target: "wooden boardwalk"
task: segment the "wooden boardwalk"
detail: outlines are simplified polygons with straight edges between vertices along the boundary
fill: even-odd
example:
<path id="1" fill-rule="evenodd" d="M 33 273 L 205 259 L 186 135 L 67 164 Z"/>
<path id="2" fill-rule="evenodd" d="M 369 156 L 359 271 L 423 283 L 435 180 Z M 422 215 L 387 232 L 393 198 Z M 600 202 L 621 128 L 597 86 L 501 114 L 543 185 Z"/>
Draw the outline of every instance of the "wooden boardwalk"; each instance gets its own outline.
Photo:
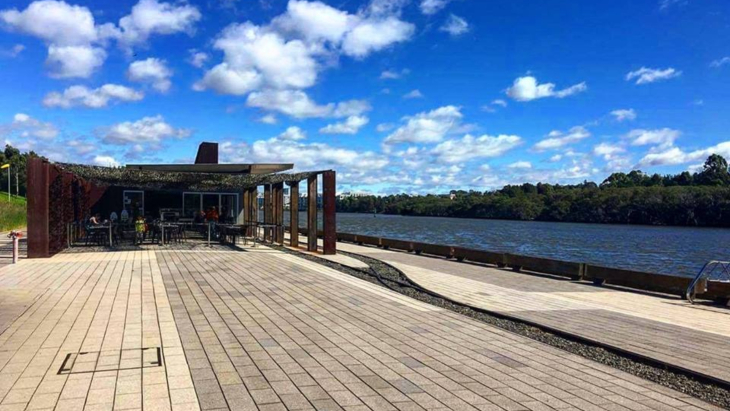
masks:
<path id="1" fill-rule="evenodd" d="M 0 267 L 0 286 L 2 310 L 20 307 L 2 318 L 6 325 L 0 334 L 0 411 L 53 409 L 62 410 L 370 410 L 715 410 L 713 406 L 609 367 L 401 295 L 309 261 L 263 247 L 238 251 L 223 248 L 179 250 L 159 247 L 153 250 L 61 254 L 46 260 L 23 260 L 19 265 Z"/>
<path id="2" fill-rule="evenodd" d="M 369 256 L 387 262 L 400 270 L 419 285 L 460 302 L 492 311 L 509 315 L 620 348 L 644 356 L 665 362 L 730 383 L 730 308 L 702 305 L 692 305 L 678 298 L 625 291 L 559 279 L 519 273 L 513 271 L 405 253 L 341 243 L 339 249 Z"/>

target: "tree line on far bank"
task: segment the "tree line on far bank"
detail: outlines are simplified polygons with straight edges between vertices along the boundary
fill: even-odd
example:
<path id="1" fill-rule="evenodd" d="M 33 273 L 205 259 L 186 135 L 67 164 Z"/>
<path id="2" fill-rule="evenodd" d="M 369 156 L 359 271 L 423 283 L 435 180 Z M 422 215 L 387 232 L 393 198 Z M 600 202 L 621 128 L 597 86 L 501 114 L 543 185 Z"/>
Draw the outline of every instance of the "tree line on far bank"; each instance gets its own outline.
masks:
<path id="1" fill-rule="evenodd" d="M 405 194 L 385 196 L 346 197 L 337 200 L 337 210 L 343 212 L 378 213 L 414 216 L 429 216 L 563 222 L 662 225 L 721 227 L 730 227 L 730 174 L 727 161 L 721 155 L 713 154 L 706 161 L 702 170 L 696 173 L 684 172 L 674 175 L 649 175 L 637 170 L 626 173 L 620 172 L 612 174 L 600 184 L 586 181 L 577 185 L 537 184 L 508 185 L 499 190 L 486 192 L 472 191 L 454 191 L 445 195 L 410 196 Z"/>
<path id="2" fill-rule="evenodd" d="M 32 151 L 25 153 L 21 153 L 20 150 L 6 143 L 4 150 L 0 152 L 0 165 L 5 164 L 10 164 L 10 190 L 13 195 L 26 196 L 26 165 L 28 157 L 39 157 L 36 153 Z M 4 169 L 0 175 L 0 192 L 7 192 L 8 188 L 8 182 L 7 175 L 8 169 Z"/>

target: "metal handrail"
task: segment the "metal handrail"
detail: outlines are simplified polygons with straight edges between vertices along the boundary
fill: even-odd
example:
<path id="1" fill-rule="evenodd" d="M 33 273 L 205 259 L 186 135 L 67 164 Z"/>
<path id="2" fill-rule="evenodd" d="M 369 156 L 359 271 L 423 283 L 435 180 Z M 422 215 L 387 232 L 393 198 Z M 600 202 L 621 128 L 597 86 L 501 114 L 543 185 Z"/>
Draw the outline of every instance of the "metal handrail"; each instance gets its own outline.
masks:
<path id="1" fill-rule="evenodd" d="M 685 293 L 685 297 L 690 303 L 694 303 L 697 291 L 696 288 L 700 281 L 712 275 L 720 268 L 719 276 L 723 276 L 723 274 L 726 278 L 718 281 L 726 282 L 730 282 L 730 262 L 717 261 L 713 260 L 705 264 L 690 284 Z"/>

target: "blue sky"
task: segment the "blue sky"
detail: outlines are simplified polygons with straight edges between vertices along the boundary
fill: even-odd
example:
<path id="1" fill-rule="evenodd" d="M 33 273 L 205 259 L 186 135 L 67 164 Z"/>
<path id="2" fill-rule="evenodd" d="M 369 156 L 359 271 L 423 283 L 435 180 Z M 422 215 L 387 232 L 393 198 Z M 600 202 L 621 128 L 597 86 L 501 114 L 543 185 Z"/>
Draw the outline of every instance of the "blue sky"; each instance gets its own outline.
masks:
<path id="1" fill-rule="evenodd" d="M 713 152 L 730 157 L 730 4 L 723 0 L 663 0 L 578 2 L 571 0 L 371 0 L 363 1 L 231 0 L 167 1 L 159 0 L 77 1 L 5 1 L 0 10 L 0 140 L 44 154 L 53 160 L 108 165 L 132 163 L 191 161 L 200 141 L 219 141 L 224 162 L 294 162 L 298 169 L 337 169 L 339 190 L 422 193 L 464 189 L 486 190 L 521 182 L 577 183 L 585 179 L 600 181 L 612 172 L 638 168 L 646 172 L 671 173 L 695 169 Z"/>

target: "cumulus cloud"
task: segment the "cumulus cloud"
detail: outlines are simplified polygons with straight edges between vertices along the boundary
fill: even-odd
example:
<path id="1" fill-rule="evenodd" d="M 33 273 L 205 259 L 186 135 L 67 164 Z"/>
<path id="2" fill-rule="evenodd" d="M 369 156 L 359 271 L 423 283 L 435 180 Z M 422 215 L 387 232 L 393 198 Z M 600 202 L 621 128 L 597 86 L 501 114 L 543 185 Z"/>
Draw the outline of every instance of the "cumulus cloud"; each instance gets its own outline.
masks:
<path id="1" fill-rule="evenodd" d="M 267 140 L 258 140 L 251 144 L 243 143 L 226 142 L 220 146 L 222 156 L 226 161 L 237 162 L 292 163 L 303 169 L 323 168 L 331 168 L 336 167 L 344 173 L 354 170 L 380 170 L 388 164 L 387 158 L 370 151 L 358 151 L 336 147 L 322 143 L 307 143 L 304 138 L 290 139 L 291 133 L 285 133 Z M 282 140 L 286 140 L 286 144 L 282 144 Z"/>
<path id="2" fill-rule="evenodd" d="M 463 116 L 458 107 L 454 106 L 446 106 L 427 112 L 423 112 L 411 117 L 404 117 L 405 124 L 386 137 L 384 144 L 413 143 L 436 143 L 442 141 L 445 136 L 456 131 L 460 127 Z"/>
<path id="3" fill-rule="evenodd" d="M 49 122 L 44 122 L 34 118 L 27 114 L 23 113 L 17 113 L 9 124 L 0 124 L 0 137 L 6 137 L 17 136 L 24 140 L 36 138 L 43 140 L 52 140 L 58 136 L 59 131 L 55 125 Z"/>
<path id="4" fill-rule="evenodd" d="M 464 163 L 475 159 L 497 157 L 516 147 L 521 144 L 522 140 L 519 136 L 513 135 L 502 135 L 496 136 L 484 135 L 477 137 L 467 134 L 463 138 L 444 141 L 435 147 L 432 152 L 440 162 L 451 163 Z"/>
<path id="5" fill-rule="evenodd" d="M 628 73 L 625 77 L 626 81 L 632 81 L 635 79 L 635 84 L 639 85 L 653 83 L 653 82 L 662 81 L 681 76 L 682 72 L 678 71 L 673 68 L 659 69 L 654 69 L 643 67 L 639 69 Z"/>
<path id="6" fill-rule="evenodd" d="M 619 109 L 617 110 L 613 110 L 610 114 L 619 122 L 628 121 L 632 121 L 636 119 L 637 115 L 634 109 Z"/>
<path id="7" fill-rule="evenodd" d="M 536 78 L 532 76 L 518 77 L 510 88 L 506 89 L 506 94 L 511 98 L 517 101 L 525 102 L 547 97 L 564 98 L 587 90 L 586 82 L 582 82 L 561 90 L 555 90 L 555 84 L 549 83 L 539 84 Z"/>
<path id="8" fill-rule="evenodd" d="M 336 104 L 330 103 L 323 105 L 318 104 L 309 98 L 305 92 L 297 90 L 268 90 L 260 92 L 255 92 L 248 95 L 246 106 L 259 108 L 272 111 L 278 111 L 289 116 L 298 118 L 334 117 L 339 118 L 351 116 L 358 116 L 371 109 L 370 105 L 366 101 L 358 100 L 353 100 L 342 102 Z"/>
<path id="9" fill-rule="evenodd" d="M 373 4 L 353 15 L 320 2 L 289 0 L 286 13 L 274 18 L 269 24 L 259 25 L 249 22 L 233 24 L 225 28 L 215 41 L 213 46 L 224 53 L 223 61 L 210 69 L 194 86 L 195 91 L 212 90 L 221 94 L 244 95 L 255 92 L 263 92 L 267 94 L 299 92 L 316 84 L 320 72 L 333 64 L 339 56 L 344 55 L 360 59 L 394 44 L 408 40 L 414 31 L 414 26 L 401 20 L 394 12 L 400 8 L 391 8 L 384 4 Z"/>
<path id="10" fill-rule="evenodd" d="M 357 134 L 358 131 L 369 122 L 368 118 L 364 116 L 349 116 L 345 121 L 327 125 L 327 126 L 320 129 L 320 133 L 327 134 L 350 134 L 352 135 Z"/>
<path id="11" fill-rule="evenodd" d="M 416 89 L 415 89 L 403 95 L 404 100 L 405 99 L 419 99 L 424 98 L 424 96 L 420 90 Z"/>
<path id="12" fill-rule="evenodd" d="M 147 59 L 132 62 L 127 71 L 127 76 L 130 81 L 149 84 L 158 91 L 163 92 L 167 92 L 171 86 L 170 77 L 174 74 L 167 66 L 165 61 L 155 58 L 147 58 Z"/>
<path id="13" fill-rule="evenodd" d="M 626 151 L 624 148 L 619 145 L 607 143 L 600 143 L 594 147 L 593 152 L 595 155 L 603 157 L 606 161 L 612 159 L 615 155 L 623 153 Z"/>
<path id="14" fill-rule="evenodd" d="M 276 137 L 278 140 L 287 141 L 294 141 L 303 140 L 306 138 L 306 134 L 301 128 L 294 126 L 288 128 L 282 133 Z"/>
<path id="15" fill-rule="evenodd" d="M 464 18 L 451 14 L 444 24 L 440 28 L 439 30 L 448 33 L 452 36 L 459 36 L 466 33 L 471 29 L 468 23 Z"/>
<path id="16" fill-rule="evenodd" d="M 677 147 L 672 147 L 660 148 L 647 154 L 641 159 L 637 165 L 638 167 L 653 166 L 675 165 L 688 163 L 702 161 L 712 154 L 718 154 L 726 157 L 730 157 L 730 141 L 725 141 L 714 146 L 689 152 L 687 152 Z"/>
<path id="17" fill-rule="evenodd" d="M 681 134 L 681 132 L 677 130 L 666 128 L 652 130 L 640 129 L 631 130 L 627 135 L 627 138 L 631 140 L 631 144 L 635 146 L 652 145 L 656 145 L 665 147 L 672 146 L 675 140 L 679 138 Z"/>
<path id="18" fill-rule="evenodd" d="M 43 105 L 47 107 L 68 108 L 76 107 L 99 108 L 106 107 L 111 102 L 117 101 L 126 102 L 141 101 L 144 97 L 143 93 L 124 86 L 113 84 L 107 84 L 95 89 L 90 89 L 84 86 L 78 85 L 69 87 L 62 92 L 51 92 L 46 95 L 43 100 Z"/>
<path id="19" fill-rule="evenodd" d="M 154 146 L 158 145 L 167 139 L 176 139 L 188 137 L 192 132 L 187 129 L 176 128 L 167 123 L 161 115 L 152 117 L 146 117 L 134 122 L 124 122 L 116 124 L 110 127 L 102 132 L 102 141 L 109 144 L 119 145 L 138 144 L 150 144 Z"/>
<path id="20" fill-rule="evenodd" d="M 109 167 L 120 167 L 121 163 L 117 161 L 114 157 L 110 156 L 102 155 L 97 155 L 92 159 L 91 163 L 98 166 Z"/>
<path id="21" fill-rule="evenodd" d="M 422 13 L 426 15 L 433 15 L 437 13 L 446 7 L 451 0 L 421 0 L 419 7 Z"/>
<path id="22" fill-rule="evenodd" d="M 198 68 L 202 68 L 208 60 L 210 56 L 206 53 L 193 49 L 189 50 L 189 54 L 188 62 L 193 66 Z"/>
<path id="23" fill-rule="evenodd" d="M 130 14 L 121 18 L 115 36 L 124 47 L 130 48 L 145 44 L 151 35 L 168 35 L 182 32 L 193 35 L 196 23 L 203 17 L 195 6 L 184 4 L 176 4 L 160 2 L 156 0 L 140 0 L 132 9 Z"/>
<path id="24" fill-rule="evenodd" d="M 278 123 L 278 120 L 276 116 L 271 114 L 270 114 L 262 116 L 259 120 L 259 122 L 266 124 L 273 125 Z"/>
<path id="25" fill-rule="evenodd" d="M 153 0 L 142 0 L 133 7 L 131 14 L 122 18 L 117 26 L 112 23 L 97 24 L 89 8 L 69 4 L 63 1 L 51 0 L 39 0 L 30 3 L 25 10 L 9 9 L 0 11 L 0 21 L 7 29 L 35 37 L 44 41 L 48 47 L 48 56 L 46 62 L 50 76 L 57 78 L 87 78 L 102 66 L 107 56 L 105 48 L 110 39 L 117 39 L 119 44 L 129 49 L 134 45 L 143 44 L 153 34 L 170 34 L 182 31 L 192 32 L 194 22 L 200 19 L 200 14 L 195 7 L 187 5 L 174 5 Z"/>
<path id="26" fill-rule="evenodd" d="M 533 148 L 538 151 L 541 151 L 557 149 L 584 139 L 590 137 L 591 133 L 585 128 L 581 126 L 574 126 L 567 133 L 557 130 L 551 131 L 546 138 L 535 144 Z"/>

